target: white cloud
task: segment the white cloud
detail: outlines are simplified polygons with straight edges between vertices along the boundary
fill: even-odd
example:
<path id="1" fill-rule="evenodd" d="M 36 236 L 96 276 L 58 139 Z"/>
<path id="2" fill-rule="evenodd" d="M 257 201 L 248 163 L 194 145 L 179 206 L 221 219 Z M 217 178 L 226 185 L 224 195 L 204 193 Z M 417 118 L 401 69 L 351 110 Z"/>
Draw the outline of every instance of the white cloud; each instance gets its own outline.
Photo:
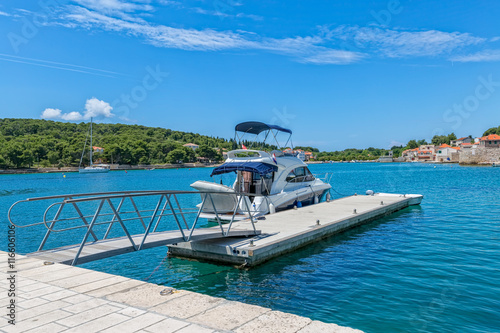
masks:
<path id="1" fill-rule="evenodd" d="M 485 50 L 475 53 L 466 55 L 456 56 L 455 56 L 449 59 L 452 61 L 459 62 L 487 62 L 500 61 L 500 50 Z"/>
<path id="2" fill-rule="evenodd" d="M 50 119 L 59 118 L 61 115 L 62 111 L 60 109 L 46 108 L 42 113 L 41 118 L 46 119 Z"/>
<path id="3" fill-rule="evenodd" d="M 111 113 L 112 108 L 109 103 L 105 102 L 102 100 L 98 100 L 98 99 L 94 97 L 92 98 L 87 100 L 85 106 L 86 111 L 85 114 L 84 118 L 87 119 L 91 117 L 103 117 L 110 118 L 114 116 L 115 115 Z"/>
<path id="4" fill-rule="evenodd" d="M 11 16 L 11 15 L 5 12 L 1 11 L 0 12 L 0 16 Z"/>
<path id="5" fill-rule="evenodd" d="M 65 113 L 61 114 L 60 117 L 61 119 L 69 121 L 78 121 L 83 119 L 84 118 L 80 112 L 72 111 L 74 112 Z"/>
<path id="6" fill-rule="evenodd" d="M 59 109 L 48 108 L 43 111 L 40 118 L 47 119 L 60 119 L 70 121 L 74 121 L 87 120 L 91 118 L 111 118 L 115 116 L 112 112 L 112 108 L 109 103 L 103 101 L 94 97 L 87 100 L 85 106 L 85 110 L 83 114 L 79 112 L 75 111 L 67 113 L 64 113 Z"/>

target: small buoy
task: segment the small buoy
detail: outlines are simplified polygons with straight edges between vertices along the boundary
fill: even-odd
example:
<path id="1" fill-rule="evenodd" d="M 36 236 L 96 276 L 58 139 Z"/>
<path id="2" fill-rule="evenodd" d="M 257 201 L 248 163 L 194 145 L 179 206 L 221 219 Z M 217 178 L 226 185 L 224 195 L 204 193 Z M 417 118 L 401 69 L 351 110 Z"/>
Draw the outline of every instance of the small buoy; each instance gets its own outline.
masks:
<path id="1" fill-rule="evenodd" d="M 63 178 L 66 178 L 66 175 L 63 175 Z"/>

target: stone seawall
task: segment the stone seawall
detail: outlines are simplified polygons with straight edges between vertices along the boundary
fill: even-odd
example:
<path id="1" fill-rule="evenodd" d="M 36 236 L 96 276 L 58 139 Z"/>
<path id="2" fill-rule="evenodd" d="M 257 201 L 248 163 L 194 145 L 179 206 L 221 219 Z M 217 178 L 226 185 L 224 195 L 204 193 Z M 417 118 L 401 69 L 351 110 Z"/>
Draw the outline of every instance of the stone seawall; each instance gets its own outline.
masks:
<path id="1" fill-rule="evenodd" d="M 461 164 L 489 164 L 495 162 L 500 162 L 500 148 L 491 148 L 480 147 L 476 148 L 472 148 L 460 151 L 459 162 Z"/>

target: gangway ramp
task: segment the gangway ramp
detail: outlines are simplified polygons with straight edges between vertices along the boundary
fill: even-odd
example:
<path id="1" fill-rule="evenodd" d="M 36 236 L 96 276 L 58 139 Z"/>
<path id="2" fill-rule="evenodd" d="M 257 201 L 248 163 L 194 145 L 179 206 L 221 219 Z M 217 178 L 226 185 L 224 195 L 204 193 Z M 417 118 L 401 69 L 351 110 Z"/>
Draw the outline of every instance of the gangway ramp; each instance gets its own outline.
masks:
<path id="1" fill-rule="evenodd" d="M 78 258 L 78 264 L 81 264 L 136 251 L 127 237 L 118 237 L 120 238 L 107 239 L 85 244 Z M 80 244 L 57 248 L 50 250 L 33 252 L 27 255 L 29 257 L 35 257 L 46 261 L 71 265 L 79 249 Z M 180 243 L 185 241 L 180 231 L 165 231 L 163 232 L 156 232 L 149 235 L 143 244 L 141 249 L 145 249 Z M 207 228 L 199 229 L 199 233 L 192 234 L 190 241 L 202 241 L 212 239 L 223 238 L 220 229 L 215 228 Z M 243 229 L 239 230 L 234 226 L 226 237 L 245 237 L 259 235 L 261 231 L 250 229 Z M 135 244 L 139 244 L 144 236 L 144 234 L 131 236 Z"/>
<path id="2" fill-rule="evenodd" d="M 124 191 L 80 194 L 71 194 L 33 198 L 18 201 L 11 206 L 8 213 L 9 222 L 19 228 L 34 227 L 45 232 L 37 251 L 27 255 L 53 262 L 74 265 L 144 249 L 196 240 L 200 241 L 219 238 L 242 237 L 259 235 L 260 231 L 256 230 L 248 199 L 242 200 L 249 194 L 243 193 L 215 193 L 219 195 L 235 196 L 238 203 L 233 213 L 224 212 L 224 218 L 232 217 L 224 225 L 217 211 L 210 191 Z M 211 227 L 207 224 L 199 225 L 200 216 L 205 206 L 212 208 L 216 214 L 217 226 Z M 42 221 L 28 224 L 18 223 L 42 215 Z M 242 224 L 235 219 L 242 218 L 237 214 L 247 218 L 248 223 Z M 241 205 L 247 209 L 243 212 L 237 210 Z M 35 205 L 27 208 L 23 205 Z M 49 244 L 52 248 L 46 249 Z M 201 200 L 201 204 L 195 205 Z"/>

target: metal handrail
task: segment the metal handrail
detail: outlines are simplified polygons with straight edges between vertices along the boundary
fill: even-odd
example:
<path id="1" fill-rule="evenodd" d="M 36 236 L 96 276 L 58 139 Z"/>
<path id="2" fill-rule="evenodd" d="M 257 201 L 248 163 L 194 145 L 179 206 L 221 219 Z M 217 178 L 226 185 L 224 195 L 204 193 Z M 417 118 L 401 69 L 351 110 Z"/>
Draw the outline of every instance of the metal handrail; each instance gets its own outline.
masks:
<path id="1" fill-rule="evenodd" d="M 135 251 L 141 250 L 149 234 L 156 233 L 163 217 L 173 217 L 184 241 L 190 241 L 204 208 L 207 204 L 213 209 L 223 237 L 228 237 L 237 212 L 247 213 L 253 228 L 254 234 L 257 234 L 252 213 L 250 208 L 249 200 L 244 197 L 250 196 L 254 197 L 262 195 L 252 193 L 234 192 L 188 191 L 121 191 L 119 192 L 107 192 L 60 195 L 25 199 L 16 202 L 9 208 L 8 215 L 9 222 L 16 227 L 25 228 L 44 224 L 47 231 L 37 251 L 42 251 L 51 233 L 58 233 L 78 229 L 87 229 L 73 261 L 73 266 L 77 262 L 83 248 L 90 237 L 95 241 L 101 240 L 94 231 L 96 226 L 108 225 L 105 235 L 101 239 L 107 239 L 112 227 L 116 223 L 120 225 Z M 43 221 L 26 225 L 17 225 L 12 218 L 13 208 L 22 203 L 38 201 L 44 200 L 58 200 L 49 205 L 43 213 Z M 221 195 L 236 196 L 238 199 L 228 226 L 224 229 L 212 195 L 214 194 Z M 182 208 L 177 196 L 191 194 L 202 195 L 202 204 L 198 209 L 190 208 Z M 144 229 L 140 243 L 135 244 L 125 222 L 139 221 Z M 146 209 L 140 210 L 135 203 L 134 198 L 159 196 L 155 209 Z M 83 213 L 83 208 L 77 205 L 87 202 L 95 202 L 99 205 L 93 214 Z M 61 217 L 65 207 L 71 207 L 77 212 L 76 216 Z M 129 200 L 134 209 L 121 210 L 126 200 Z M 189 227 L 186 216 L 196 214 L 193 224 Z M 62 222 L 67 223 L 61 230 L 54 227 Z M 57 206 L 57 210 L 53 218 L 49 218 L 49 214 Z M 120 199 L 119 204 L 113 203 L 112 199 Z M 244 207 L 240 208 L 241 200 L 245 200 Z M 106 206 L 113 212 L 103 211 Z M 84 210 L 95 208 L 86 206 Z M 74 225 L 79 220 L 82 224 Z"/>

